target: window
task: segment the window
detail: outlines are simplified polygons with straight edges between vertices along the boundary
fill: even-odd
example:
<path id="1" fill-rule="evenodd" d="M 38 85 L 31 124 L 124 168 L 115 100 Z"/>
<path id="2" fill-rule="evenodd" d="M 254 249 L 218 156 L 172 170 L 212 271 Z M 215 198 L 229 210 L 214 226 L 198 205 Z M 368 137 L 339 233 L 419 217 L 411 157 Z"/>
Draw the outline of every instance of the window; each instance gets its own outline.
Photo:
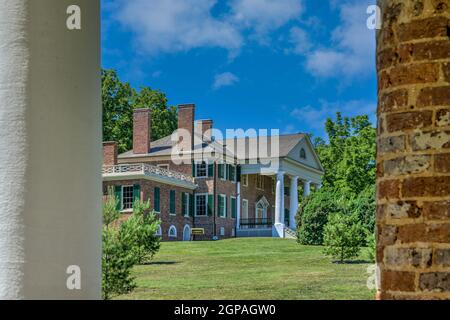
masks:
<path id="1" fill-rule="evenodd" d="M 195 195 L 196 203 L 196 207 L 195 205 L 196 212 L 196 216 L 206 216 L 207 214 L 207 204 L 208 198 L 206 194 L 197 194 Z"/>
<path id="2" fill-rule="evenodd" d="M 257 175 L 256 178 L 256 188 L 262 190 L 264 190 L 264 176 L 260 175 Z"/>
<path id="3" fill-rule="evenodd" d="M 220 229 L 220 234 L 221 236 L 225 236 L 225 229 L 226 228 L 222 227 Z"/>
<path id="4" fill-rule="evenodd" d="M 302 159 L 306 159 L 306 152 L 304 148 L 301 148 L 300 153 L 300 158 Z"/>
<path id="5" fill-rule="evenodd" d="M 195 176 L 198 177 L 207 177 L 208 175 L 208 164 L 207 166 L 206 162 L 202 162 L 195 165 L 196 167 L 196 172 Z"/>
<path id="6" fill-rule="evenodd" d="M 228 179 L 233 182 L 236 182 L 236 166 L 232 165 L 230 165 L 228 166 L 229 170 L 228 175 Z"/>
<path id="7" fill-rule="evenodd" d="M 159 213 L 161 212 L 160 207 L 160 189 L 159 187 L 155 187 L 154 190 L 154 211 Z"/>
<path id="8" fill-rule="evenodd" d="M 227 199 L 226 195 L 218 195 L 218 215 L 221 217 L 226 217 L 227 209 Z"/>
<path id="9" fill-rule="evenodd" d="M 241 176 L 242 184 L 243 186 L 248 187 L 248 175 L 243 175 Z"/>
<path id="10" fill-rule="evenodd" d="M 230 198 L 231 200 L 231 217 L 234 219 L 236 219 L 237 215 L 237 202 L 236 197 L 232 197 Z"/>
<path id="11" fill-rule="evenodd" d="M 177 231 L 175 226 L 173 225 L 171 226 L 170 226 L 168 234 L 168 236 L 172 238 L 176 238 L 177 236 Z"/>
<path id="12" fill-rule="evenodd" d="M 220 179 L 225 180 L 227 179 L 226 174 L 226 165 L 224 164 L 218 164 L 218 175 Z"/>
<path id="13" fill-rule="evenodd" d="M 242 219 L 246 220 L 247 218 L 248 220 L 248 200 L 244 199 L 242 201 Z"/>
<path id="14" fill-rule="evenodd" d="M 176 203 L 175 205 L 176 197 L 176 191 L 174 190 L 170 190 L 169 201 L 169 214 L 174 215 L 176 214 Z"/>
<path id="15" fill-rule="evenodd" d="M 122 186 L 122 202 L 121 200 L 122 206 L 122 210 L 132 209 L 133 205 L 133 186 Z"/>
<path id="16" fill-rule="evenodd" d="M 157 167 L 167 170 L 169 170 L 169 165 L 167 164 L 158 164 Z"/>
<path id="17" fill-rule="evenodd" d="M 235 237 L 235 228 L 232 228 L 231 235 L 233 237 Z"/>
<path id="18" fill-rule="evenodd" d="M 189 193 L 182 193 L 182 215 L 185 215 L 183 216 L 187 217 L 189 216 L 190 206 L 190 197 Z"/>
<path id="19" fill-rule="evenodd" d="M 161 226 L 158 226 L 158 228 L 155 234 L 155 236 L 160 236 L 158 237 L 162 236 L 162 230 Z"/>

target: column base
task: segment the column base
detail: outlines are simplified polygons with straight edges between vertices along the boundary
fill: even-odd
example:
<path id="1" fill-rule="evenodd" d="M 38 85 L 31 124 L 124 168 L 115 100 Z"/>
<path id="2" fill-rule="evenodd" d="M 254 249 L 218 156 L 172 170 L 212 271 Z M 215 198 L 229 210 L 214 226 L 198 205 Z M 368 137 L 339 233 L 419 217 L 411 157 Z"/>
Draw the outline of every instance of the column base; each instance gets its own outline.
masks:
<path id="1" fill-rule="evenodd" d="M 284 231 L 285 225 L 281 223 L 275 223 L 273 227 L 272 228 L 272 237 L 275 238 L 285 238 L 285 233 Z"/>

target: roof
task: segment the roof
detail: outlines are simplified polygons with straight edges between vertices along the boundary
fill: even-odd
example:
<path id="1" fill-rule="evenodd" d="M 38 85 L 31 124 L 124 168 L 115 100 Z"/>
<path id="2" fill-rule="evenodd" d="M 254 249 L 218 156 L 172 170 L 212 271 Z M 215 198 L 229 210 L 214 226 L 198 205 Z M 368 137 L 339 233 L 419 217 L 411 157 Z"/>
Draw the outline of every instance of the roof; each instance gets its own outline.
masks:
<path id="1" fill-rule="evenodd" d="M 286 157 L 290 152 L 306 135 L 303 133 L 296 133 L 298 134 L 293 134 L 274 136 L 245 137 L 208 142 L 204 142 L 195 146 L 195 152 L 200 152 L 209 147 L 219 154 L 223 154 L 223 147 L 225 142 L 226 148 L 226 154 L 233 157 L 236 155 L 238 159 L 242 160 L 246 159 L 250 159 L 257 155 L 254 148 L 260 145 L 267 146 L 267 154 L 271 155 L 272 145 L 278 141 L 279 143 L 279 157 Z M 172 148 L 175 144 L 170 136 L 165 137 L 151 142 L 151 147 L 148 154 L 134 154 L 132 150 L 126 152 L 119 155 L 119 158 L 138 157 L 146 157 L 167 156 L 172 154 Z M 261 150 L 262 152 L 266 150 Z"/>

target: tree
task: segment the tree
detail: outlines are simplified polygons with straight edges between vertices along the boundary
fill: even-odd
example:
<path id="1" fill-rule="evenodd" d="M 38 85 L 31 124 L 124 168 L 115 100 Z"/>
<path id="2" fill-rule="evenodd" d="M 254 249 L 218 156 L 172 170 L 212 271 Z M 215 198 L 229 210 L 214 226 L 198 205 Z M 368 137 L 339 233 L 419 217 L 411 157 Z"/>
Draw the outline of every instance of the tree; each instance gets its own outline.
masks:
<path id="1" fill-rule="evenodd" d="M 108 194 L 103 202 L 102 206 L 103 220 L 103 225 L 107 228 L 115 221 L 119 218 L 120 214 L 119 210 L 118 209 L 118 203 L 119 199 L 115 196 L 114 191 L 112 187 L 108 188 Z"/>
<path id="2" fill-rule="evenodd" d="M 103 141 L 118 141 L 119 152 L 124 152 L 132 149 L 133 117 L 133 110 L 136 108 L 150 108 L 152 111 L 152 141 L 156 140 L 169 135 L 177 128 L 177 112 L 175 107 L 169 107 L 165 94 L 158 90 L 154 90 L 149 87 L 143 87 L 137 92 L 129 83 L 121 81 L 115 70 L 102 70 L 102 93 L 103 115 Z"/>
<path id="3" fill-rule="evenodd" d="M 342 263 L 346 260 L 354 258 L 358 256 L 360 251 L 360 245 L 364 236 L 364 230 L 356 215 L 347 213 L 342 211 L 338 211 L 331 214 L 328 218 L 328 222 L 324 229 L 324 244 L 325 246 L 324 253 L 332 257 Z"/>

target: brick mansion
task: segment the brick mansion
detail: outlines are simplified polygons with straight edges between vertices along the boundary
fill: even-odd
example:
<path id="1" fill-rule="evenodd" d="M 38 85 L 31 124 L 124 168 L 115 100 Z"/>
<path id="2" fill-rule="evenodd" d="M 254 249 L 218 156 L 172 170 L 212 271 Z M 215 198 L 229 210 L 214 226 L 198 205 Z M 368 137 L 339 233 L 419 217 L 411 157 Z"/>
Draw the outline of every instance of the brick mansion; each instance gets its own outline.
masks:
<path id="1" fill-rule="evenodd" d="M 312 188 L 320 188 L 323 169 L 308 136 L 303 134 L 280 135 L 276 137 L 266 137 L 258 136 L 223 139 L 214 136 L 213 120 L 195 120 L 195 104 L 178 106 L 178 131 L 187 133 L 183 138 L 174 141 L 173 135 L 152 142 L 151 127 L 151 109 L 135 109 L 133 119 L 133 149 L 119 155 L 117 142 L 103 142 L 103 191 L 105 195 L 112 189 L 119 200 L 119 208 L 125 217 L 132 213 L 132 207 L 135 199 L 149 202 L 161 221 L 161 225 L 158 234 L 165 240 L 188 241 L 192 239 L 190 231 L 194 228 L 204 229 L 203 239 L 220 239 L 234 237 L 291 237 L 296 227 L 295 218 L 298 206 L 298 192 L 300 183 L 306 196 Z M 182 161 L 173 155 L 179 154 L 177 150 L 182 150 Z M 260 150 L 273 151 L 268 153 Z"/>

